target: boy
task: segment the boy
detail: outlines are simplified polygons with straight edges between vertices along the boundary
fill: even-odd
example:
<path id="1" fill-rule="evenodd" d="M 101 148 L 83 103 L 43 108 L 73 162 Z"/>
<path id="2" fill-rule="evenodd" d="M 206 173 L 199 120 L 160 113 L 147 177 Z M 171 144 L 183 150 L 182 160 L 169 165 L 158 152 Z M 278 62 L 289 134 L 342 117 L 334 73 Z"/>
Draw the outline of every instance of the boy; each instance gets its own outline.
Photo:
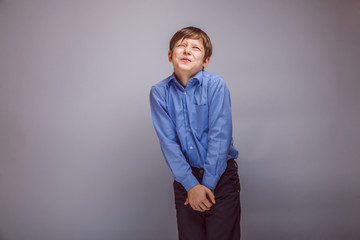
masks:
<path id="1" fill-rule="evenodd" d="M 175 180 L 174 184 L 175 202 L 179 235 L 179 239 L 210 240 L 227 240 L 240 239 L 240 186 L 237 165 L 234 159 L 238 158 L 238 152 L 232 145 L 232 121 L 229 91 L 224 81 L 220 76 L 206 72 L 204 69 L 209 63 L 212 52 L 212 44 L 207 34 L 197 27 L 187 27 L 176 32 L 170 41 L 170 47 L 168 53 L 169 62 L 173 64 L 174 72 L 171 76 L 153 86 L 150 92 L 150 103 L 154 127 L 158 136 L 163 154 Z"/>

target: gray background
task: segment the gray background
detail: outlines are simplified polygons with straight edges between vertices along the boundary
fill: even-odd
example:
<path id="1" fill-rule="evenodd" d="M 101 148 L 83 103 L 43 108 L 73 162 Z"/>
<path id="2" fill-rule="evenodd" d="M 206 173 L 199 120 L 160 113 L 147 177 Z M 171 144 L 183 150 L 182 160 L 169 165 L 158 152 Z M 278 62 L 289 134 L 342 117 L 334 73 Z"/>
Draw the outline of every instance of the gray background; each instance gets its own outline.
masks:
<path id="1" fill-rule="evenodd" d="M 0 240 L 157 239 L 176 239 L 177 235 L 171 175 L 162 157 L 158 141 L 151 122 L 148 99 L 149 88 L 172 73 L 172 67 L 167 60 L 168 41 L 176 30 L 184 26 L 195 25 L 205 30 L 211 38 L 214 46 L 214 55 L 207 70 L 223 76 L 231 90 L 235 145 L 241 154 L 238 160 L 242 189 L 242 231 L 244 240 L 303 240 L 360 239 L 360 188 L 359 179 L 360 161 L 360 93 L 360 1 L 349 0 L 337 1 L 315 0 L 169 1 L 40 1 L 0 0 Z"/>

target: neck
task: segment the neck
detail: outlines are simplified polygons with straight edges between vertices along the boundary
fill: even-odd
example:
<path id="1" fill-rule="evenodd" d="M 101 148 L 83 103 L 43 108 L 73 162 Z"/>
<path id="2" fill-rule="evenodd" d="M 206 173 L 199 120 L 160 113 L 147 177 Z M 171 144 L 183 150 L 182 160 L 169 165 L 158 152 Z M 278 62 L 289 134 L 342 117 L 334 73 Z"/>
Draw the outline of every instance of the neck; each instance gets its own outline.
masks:
<path id="1" fill-rule="evenodd" d="M 175 73 L 176 80 L 177 80 L 185 89 L 188 83 L 191 78 L 192 77 L 187 75 L 181 74 L 179 74 Z"/>
<path id="2" fill-rule="evenodd" d="M 178 81 L 185 89 L 190 79 L 191 79 L 198 73 L 196 73 L 192 75 L 190 75 L 185 73 L 177 72 L 174 71 L 175 76 L 177 81 Z"/>

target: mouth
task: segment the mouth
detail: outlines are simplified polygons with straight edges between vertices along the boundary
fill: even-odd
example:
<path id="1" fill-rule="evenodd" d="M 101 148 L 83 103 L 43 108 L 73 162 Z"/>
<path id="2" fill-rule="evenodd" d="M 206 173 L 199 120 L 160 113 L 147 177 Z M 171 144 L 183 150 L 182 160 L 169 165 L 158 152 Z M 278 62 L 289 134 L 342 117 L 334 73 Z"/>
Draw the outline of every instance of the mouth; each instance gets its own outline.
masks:
<path id="1" fill-rule="evenodd" d="M 182 62 L 188 63 L 186 62 L 190 62 L 192 61 L 188 58 L 185 57 L 180 59 Z"/>

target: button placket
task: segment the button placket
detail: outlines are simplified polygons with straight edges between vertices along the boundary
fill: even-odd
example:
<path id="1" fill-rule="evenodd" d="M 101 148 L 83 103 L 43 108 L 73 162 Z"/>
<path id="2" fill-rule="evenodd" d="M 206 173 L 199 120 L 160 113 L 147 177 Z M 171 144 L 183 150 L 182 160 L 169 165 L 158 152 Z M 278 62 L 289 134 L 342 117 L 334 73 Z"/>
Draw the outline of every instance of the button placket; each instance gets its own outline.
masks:
<path id="1" fill-rule="evenodd" d="M 184 119 L 185 129 L 188 133 L 189 132 L 191 131 L 189 123 L 189 119 L 187 107 L 187 101 L 186 92 L 183 92 L 184 96 L 183 94 L 183 101 L 184 115 Z M 191 150 L 193 149 L 193 146 L 189 144 L 191 144 L 192 143 L 188 141 L 188 137 L 189 137 L 187 134 L 187 139 L 188 149 Z"/>

